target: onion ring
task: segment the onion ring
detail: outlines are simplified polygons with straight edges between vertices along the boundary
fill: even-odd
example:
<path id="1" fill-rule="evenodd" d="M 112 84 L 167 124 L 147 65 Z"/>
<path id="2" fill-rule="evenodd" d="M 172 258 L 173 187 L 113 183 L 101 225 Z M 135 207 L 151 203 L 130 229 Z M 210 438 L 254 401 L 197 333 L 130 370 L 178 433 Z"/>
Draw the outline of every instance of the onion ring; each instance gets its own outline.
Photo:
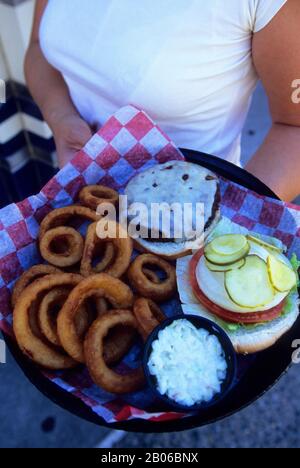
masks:
<path id="1" fill-rule="evenodd" d="M 115 364 L 119 362 L 128 352 L 133 344 L 135 336 L 134 330 L 130 328 L 122 326 L 117 326 L 112 330 L 105 339 L 104 344 L 104 359 L 107 365 L 110 366 Z M 107 301 L 103 297 L 97 298 L 96 296 L 95 300 L 96 310 L 96 317 L 99 318 L 105 314 L 109 312 L 109 306 Z"/>
<path id="2" fill-rule="evenodd" d="M 119 199 L 119 194 L 114 190 L 108 187 L 100 185 L 90 185 L 83 188 L 79 194 L 79 199 L 82 204 L 83 205 L 93 210 L 97 210 L 98 206 L 104 203 L 108 203 L 113 204 L 115 207 Z"/>
<path id="3" fill-rule="evenodd" d="M 107 301 L 102 297 L 96 297 L 95 300 L 96 313 L 96 317 L 98 318 L 107 312 L 108 312 L 109 308 Z"/>
<path id="4" fill-rule="evenodd" d="M 42 340 L 44 340 L 44 336 L 40 328 L 39 323 L 38 317 L 39 307 L 39 301 L 37 300 L 32 303 L 32 304 L 29 310 L 29 325 L 32 332 L 36 337 Z"/>
<path id="5" fill-rule="evenodd" d="M 44 236 L 40 240 L 40 251 L 43 258 L 51 264 L 62 268 L 74 266 L 81 260 L 84 247 L 84 242 L 82 237 L 75 229 L 67 227 L 57 227 L 59 228 L 54 228 L 46 232 Z"/>
<path id="6" fill-rule="evenodd" d="M 117 222 L 115 225 L 116 238 L 112 238 L 100 239 L 97 234 L 97 223 L 94 223 L 89 226 L 85 242 L 84 250 L 81 265 L 81 272 L 82 276 L 87 277 L 98 272 L 93 269 L 93 257 L 100 246 L 108 243 L 113 245 L 114 251 L 113 261 L 102 271 L 116 278 L 120 278 L 127 270 L 130 264 L 133 248 L 133 243 L 131 238 L 127 234 L 122 232 L 122 228 Z"/>
<path id="7" fill-rule="evenodd" d="M 40 240 L 45 234 L 49 230 L 57 227 L 66 226 L 70 219 L 78 217 L 93 222 L 98 221 L 99 217 L 96 213 L 89 208 L 77 205 L 71 205 L 69 206 L 53 210 L 44 218 L 40 226 L 40 231 L 39 236 Z"/>
<path id="8" fill-rule="evenodd" d="M 120 326 L 114 328 L 108 335 L 105 340 L 104 353 L 104 359 L 107 365 L 111 366 L 119 362 L 128 352 L 133 344 L 135 336 L 135 332 L 131 328 Z M 109 312 L 109 305 L 106 299 L 102 297 L 93 297 L 96 309 L 96 319 L 100 317 Z"/>
<path id="9" fill-rule="evenodd" d="M 56 324 L 58 313 L 67 299 L 70 293 L 70 289 L 65 287 L 66 288 L 54 288 L 45 295 L 39 307 L 38 316 L 40 329 L 42 333 L 52 345 L 59 347 L 61 346 L 57 331 L 57 324 Z M 87 332 L 93 320 L 89 312 L 86 307 L 82 306 L 80 312 L 76 318 L 76 327 L 77 333 L 80 338 L 83 338 Z"/>
<path id="10" fill-rule="evenodd" d="M 106 299 L 112 304 L 113 308 L 130 308 L 133 304 L 133 294 L 128 286 L 118 279 L 104 273 L 95 275 L 83 280 L 78 286 L 73 289 L 59 314 L 57 323 L 58 325 L 58 332 L 60 340 L 64 349 L 72 358 L 81 363 L 85 363 L 83 345 L 77 334 L 75 324 L 75 319 L 82 303 L 87 299 L 94 296 L 98 297 L 102 297 Z"/>
<path id="11" fill-rule="evenodd" d="M 55 288 L 48 293 L 43 299 L 39 308 L 38 317 L 41 331 L 50 343 L 58 347 L 62 347 L 58 336 L 56 320 L 58 313 L 67 299 L 70 293 L 70 289 L 66 288 Z M 120 361 L 127 353 L 132 345 L 135 334 L 133 330 L 127 327 L 120 326 L 114 328 L 109 334 L 105 340 L 104 353 L 104 359 L 107 365 L 113 365 Z M 75 319 L 76 330 L 78 337 L 82 340 L 95 319 L 87 308 L 87 306 L 82 304 L 81 308 Z M 97 310 L 97 318 L 108 312 L 108 305 L 106 300 L 102 298 L 96 298 Z M 54 309 L 58 307 L 58 312 Z"/>
<path id="12" fill-rule="evenodd" d="M 147 268 L 143 268 L 143 270 L 142 270 L 144 274 L 147 278 L 149 280 L 153 283 L 155 284 L 159 284 L 161 283 L 161 279 L 159 277 L 156 272 Z"/>
<path id="13" fill-rule="evenodd" d="M 41 339 L 35 336 L 31 329 L 29 321 L 29 315 L 30 309 L 37 297 L 47 292 L 55 287 L 59 287 L 70 286 L 74 287 L 82 281 L 82 277 L 78 275 L 61 273 L 56 275 L 49 275 L 37 280 L 23 291 L 16 304 L 13 314 L 13 327 L 17 342 L 23 353 L 33 361 L 45 368 L 55 370 L 74 368 L 78 364 L 73 359 L 55 348 Z"/>
<path id="14" fill-rule="evenodd" d="M 152 299 L 157 302 L 163 302 L 171 298 L 175 295 L 177 289 L 175 268 L 166 261 L 152 254 L 145 254 L 137 257 L 128 270 L 128 278 L 130 283 L 141 296 L 148 299 Z M 156 284 L 147 277 L 147 269 L 145 274 L 143 271 L 144 267 L 148 265 L 154 266 L 164 271 L 166 275 L 166 279 L 161 281 L 159 284 Z"/>
<path id="15" fill-rule="evenodd" d="M 105 391 L 116 394 L 123 394 L 136 391 L 142 388 L 145 383 L 145 379 L 142 367 L 134 370 L 125 375 L 118 374 L 106 366 L 103 356 L 104 350 L 104 340 L 110 330 L 119 325 L 127 326 L 138 329 L 138 324 L 132 312 L 128 310 L 114 310 L 95 321 L 88 333 L 84 343 L 84 350 L 87 367 L 94 382 Z"/>
<path id="16" fill-rule="evenodd" d="M 134 342 L 134 339 L 136 335 L 135 330 L 130 327 L 127 327 L 123 325 L 119 325 L 112 329 L 104 340 L 103 353 L 103 357 L 105 362 L 107 366 L 111 366 L 116 364 L 121 361 L 126 354 L 127 354 Z"/>
<path id="17" fill-rule="evenodd" d="M 143 298 L 140 298 L 135 301 L 133 311 L 138 323 L 138 328 L 140 333 L 145 341 L 156 327 L 160 325 L 166 318 L 161 310 L 156 303 L 151 300 Z"/>
<path id="18" fill-rule="evenodd" d="M 50 274 L 58 274 L 62 271 L 52 266 L 48 265 L 40 264 L 42 265 L 37 265 L 32 267 L 27 271 L 22 274 L 19 279 L 15 284 L 12 295 L 11 300 L 12 307 L 14 308 L 16 304 L 19 297 L 24 290 L 26 288 L 37 279 Z"/>
<path id="19" fill-rule="evenodd" d="M 94 269 L 95 273 L 101 273 L 105 271 L 113 261 L 115 256 L 115 251 L 114 246 L 111 242 L 107 242 L 109 243 L 106 243 L 104 253 L 102 258 L 100 262 L 96 265 Z"/>

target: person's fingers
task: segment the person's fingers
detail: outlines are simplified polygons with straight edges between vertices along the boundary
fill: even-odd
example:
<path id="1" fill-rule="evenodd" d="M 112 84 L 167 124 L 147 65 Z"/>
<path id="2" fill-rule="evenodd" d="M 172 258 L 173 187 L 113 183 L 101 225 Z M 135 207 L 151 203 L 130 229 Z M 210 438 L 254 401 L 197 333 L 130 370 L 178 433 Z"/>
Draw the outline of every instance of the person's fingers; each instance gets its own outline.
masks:
<path id="1" fill-rule="evenodd" d="M 92 136 L 92 132 L 88 124 L 82 119 L 79 118 L 70 122 L 69 123 L 67 141 L 71 148 L 79 150 L 89 141 Z"/>
<path id="2" fill-rule="evenodd" d="M 58 163 L 60 168 L 64 167 L 91 138 L 93 134 L 91 129 L 87 123 L 80 117 L 75 115 L 65 117 L 60 123 L 57 123 L 54 133 L 58 158 Z"/>
<path id="3" fill-rule="evenodd" d="M 66 149 L 57 150 L 57 155 L 58 165 L 60 169 L 61 169 L 73 159 L 77 152 L 77 150 L 64 148 Z"/>

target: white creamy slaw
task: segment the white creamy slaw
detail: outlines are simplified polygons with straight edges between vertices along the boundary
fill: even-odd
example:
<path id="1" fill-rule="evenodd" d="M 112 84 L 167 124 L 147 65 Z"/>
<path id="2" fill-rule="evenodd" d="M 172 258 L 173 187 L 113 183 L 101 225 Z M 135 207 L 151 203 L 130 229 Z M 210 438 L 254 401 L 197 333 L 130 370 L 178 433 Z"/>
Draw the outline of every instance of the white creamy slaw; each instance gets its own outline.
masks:
<path id="1" fill-rule="evenodd" d="M 152 351 L 148 363 L 149 371 L 156 379 L 159 393 L 180 404 L 188 407 L 205 402 L 210 402 L 216 394 L 220 393 L 222 385 L 227 375 L 227 363 L 225 357 L 224 351 L 217 337 L 211 334 L 206 329 L 197 329 L 189 320 L 181 319 L 176 321 L 159 332 L 158 339 L 153 342 L 152 347 Z"/>

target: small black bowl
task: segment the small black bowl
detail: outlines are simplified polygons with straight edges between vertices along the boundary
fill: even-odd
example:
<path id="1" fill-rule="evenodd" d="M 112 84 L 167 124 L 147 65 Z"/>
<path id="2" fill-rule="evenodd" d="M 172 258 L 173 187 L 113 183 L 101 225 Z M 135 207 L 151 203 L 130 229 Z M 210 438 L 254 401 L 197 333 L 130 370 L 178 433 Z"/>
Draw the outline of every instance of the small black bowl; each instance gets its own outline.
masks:
<path id="1" fill-rule="evenodd" d="M 192 412 L 207 409 L 220 402 L 228 394 L 232 387 L 236 376 L 237 364 L 236 353 L 230 340 L 226 333 L 217 325 L 213 322 L 202 317 L 191 315 L 178 315 L 171 318 L 167 319 L 162 323 L 152 332 L 147 341 L 145 346 L 143 358 L 143 367 L 146 379 L 155 397 L 162 402 L 166 406 L 166 410 L 175 410 L 178 412 Z M 204 402 L 191 406 L 185 406 L 178 403 L 166 396 L 160 394 L 157 388 L 157 381 L 155 377 L 150 374 L 148 363 L 152 349 L 153 342 L 157 340 L 159 332 L 169 326 L 175 321 L 184 319 L 190 322 L 198 329 L 205 329 L 211 334 L 216 336 L 221 344 L 222 345 L 227 363 L 227 374 L 222 386 L 221 392 L 215 395 L 213 399 L 208 402 Z"/>

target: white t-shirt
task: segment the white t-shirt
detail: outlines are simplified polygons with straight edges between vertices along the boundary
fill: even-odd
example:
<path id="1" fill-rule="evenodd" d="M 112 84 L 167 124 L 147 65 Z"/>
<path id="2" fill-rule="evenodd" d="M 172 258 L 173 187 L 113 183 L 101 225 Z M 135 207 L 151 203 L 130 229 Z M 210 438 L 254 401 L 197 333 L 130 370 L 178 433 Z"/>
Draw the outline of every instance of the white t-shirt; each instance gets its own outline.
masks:
<path id="1" fill-rule="evenodd" d="M 49 0 L 40 28 L 40 40 L 42 49 L 48 61 L 62 73 L 69 87 L 72 99 L 81 115 L 91 124 L 101 125 L 121 106 L 133 104 L 145 110 L 173 140 L 178 147 L 198 150 L 213 154 L 238 164 L 240 160 L 240 147 L 241 133 L 249 107 L 251 96 L 257 82 L 251 51 L 252 35 L 267 25 L 287 0 L 90 0 Z"/>

